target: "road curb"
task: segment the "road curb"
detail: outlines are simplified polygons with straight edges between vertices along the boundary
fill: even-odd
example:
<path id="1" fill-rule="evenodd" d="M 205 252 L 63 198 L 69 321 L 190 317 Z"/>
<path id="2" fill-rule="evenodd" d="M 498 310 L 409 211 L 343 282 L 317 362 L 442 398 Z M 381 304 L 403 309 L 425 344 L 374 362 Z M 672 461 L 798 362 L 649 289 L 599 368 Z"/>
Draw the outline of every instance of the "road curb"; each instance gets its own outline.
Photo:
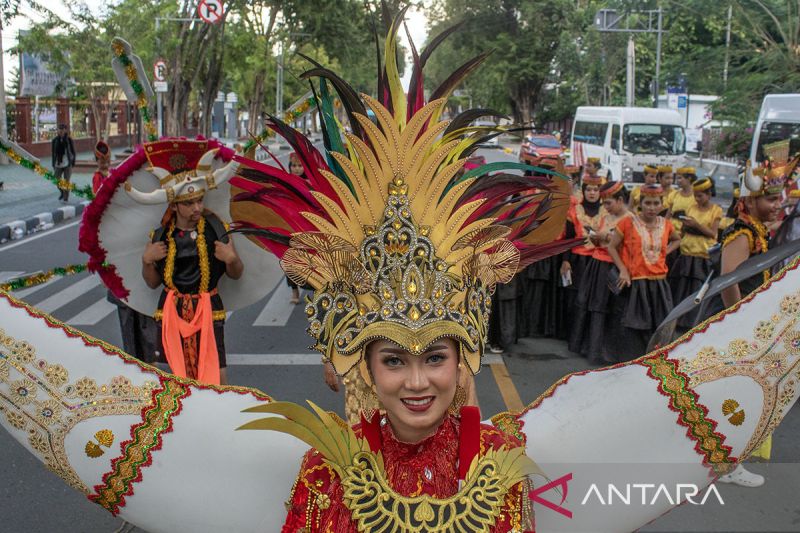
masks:
<path id="1" fill-rule="evenodd" d="M 21 238 L 29 234 L 49 229 L 59 222 L 65 221 L 80 216 L 83 212 L 85 207 L 89 205 L 90 201 L 84 201 L 78 204 L 62 206 L 48 212 L 43 212 L 32 216 L 23 220 L 17 220 L 2 224 L 0 224 L 0 244 L 13 240 Z"/>

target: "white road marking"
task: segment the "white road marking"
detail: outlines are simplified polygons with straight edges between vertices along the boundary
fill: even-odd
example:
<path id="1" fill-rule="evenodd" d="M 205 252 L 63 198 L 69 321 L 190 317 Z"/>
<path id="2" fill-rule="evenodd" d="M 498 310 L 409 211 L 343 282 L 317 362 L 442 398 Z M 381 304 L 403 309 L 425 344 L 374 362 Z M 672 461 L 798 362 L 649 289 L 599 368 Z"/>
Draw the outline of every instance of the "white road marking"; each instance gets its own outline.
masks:
<path id="1" fill-rule="evenodd" d="M 69 325 L 80 326 L 95 325 L 117 310 L 116 306 L 103 297 L 99 300 L 76 315 L 66 321 Z"/>
<path id="2" fill-rule="evenodd" d="M 28 296 L 46 287 L 55 282 L 59 278 L 53 278 L 47 282 L 24 289 L 17 291 L 12 291 L 11 295 L 19 299 L 23 299 Z"/>
<path id="3" fill-rule="evenodd" d="M 20 277 L 21 275 L 26 273 L 23 271 L 0 271 L 0 283 L 6 282 L 6 281 Z"/>
<path id="4" fill-rule="evenodd" d="M 95 287 L 100 285 L 100 278 L 96 275 L 91 275 L 69 286 L 65 289 L 49 297 L 35 306 L 38 309 L 46 313 L 51 313 L 67 304 Z"/>
<path id="5" fill-rule="evenodd" d="M 286 325 L 293 311 L 297 306 L 290 303 L 291 293 L 291 289 L 286 283 L 281 282 L 275 290 L 267 303 L 252 325 L 257 326 L 262 326 L 281 327 Z"/>
<path id="6" fill-rule="evenodd" d="M 256 365 L 260 366 L 265 365 L 275 366 L 294 365 L 321 365 L 321 358 L 319 353 L 315 352 L 307 353 L 285 354 L 226 354 L 226 360 L 228 365 Z"/>

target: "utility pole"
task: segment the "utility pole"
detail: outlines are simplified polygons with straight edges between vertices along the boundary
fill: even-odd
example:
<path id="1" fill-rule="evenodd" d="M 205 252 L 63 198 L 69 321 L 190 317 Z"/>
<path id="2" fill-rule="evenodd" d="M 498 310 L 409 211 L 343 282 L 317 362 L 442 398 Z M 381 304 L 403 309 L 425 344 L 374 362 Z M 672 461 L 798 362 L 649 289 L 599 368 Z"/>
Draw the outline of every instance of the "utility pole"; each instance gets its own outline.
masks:
<path id="1" fill-rule="evenodd" d="M 653 107 L 658 107 L 659 86 L 661 59 L 662 35 L 662 10 L 660 5 L 658 9 L 657 32 L 657 43 L 656 66 L 655 78 L 653 81 Z"/>
<path id="2" fill-rule="evenodd" d="M 651 85 L 653 89 L 653 107 L 658 107 L 659 82 L 661 61 L 662 34 L 667 32 L 662 29 L 663 13 L 660 7 L 655 10 L 649 10 L 618 12 L 614 9 L 600 9 L 595 16 L 595 27 L 602 32 L 633 33 L 657 33 L 656 67 L 655 78 Z M 642 18 L 634 18 L 634 14 L 639 16 Z"/>
<path id="3" fill-rule="evenodd" d="M 282 120 L 283 108 L 283 94 L 284 52 L 284 45 L 282 39 L 279 43 L 279 52 L 277 61 L 276 84 L 276 108 L 275 115 L 277 118 Z"/>
<path id="4" fill-rule="evenodd" d="M 728 10 L 726 38 L 725 61 L 724 65 L 723 78 L 723 84 L 724 88 L 727 88 L 730 49 L 731 33 L 732 11 L 732 5 L 729 5 Z"/>
<path id="5" fill-rule="evenodd" d="M 627 46 L 626 69 L 626 107 L 632 107 L 635 105 L 635 48 L 633 38 L 633 36 L 629 36 L 628 46 Z"/>

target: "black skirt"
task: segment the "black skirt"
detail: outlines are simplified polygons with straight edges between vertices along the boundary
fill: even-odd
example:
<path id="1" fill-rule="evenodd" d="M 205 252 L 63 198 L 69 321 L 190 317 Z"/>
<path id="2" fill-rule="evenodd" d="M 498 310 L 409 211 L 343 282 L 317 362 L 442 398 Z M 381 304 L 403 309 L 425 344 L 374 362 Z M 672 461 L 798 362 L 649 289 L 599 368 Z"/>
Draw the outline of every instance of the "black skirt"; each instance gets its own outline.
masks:
<path id="1" fill-rule="evenodd" d="M 558 278 L 558 283 L 560 298 L 560 313 L 557 324 L 557 338 L 564 340 L 569 340 L 573 327 L 575 321 L 576 311 L 575 307 L 578 299 L 582 293 L 583 281 L 586 269 L 592 260 L 590 256 L 574 254 L 570 253 L 566 258 L 570 263 L 571 271 L 572 284 L 566 287 L 562 287 L 560 272 Z"/>
<path id="2" fill-rule="evenodd" d="M 700 289 L 711 270 L 711 264 L 709 259 L 695 256 L 680 255 L 669 272 L 668 281 L 671 289 L 673 304 L 677 305 Z M 677 320 L 677 327 L 683 330 L 687 330 L 697 324 L 700 318 L 697 311 L 683 315 Z"/>
<path id="3" fill-rule="evenodd" d="M 506 349 L 516 343 L 519 335 L 517 323 L 517 311 L 519 295 L 520 278 L 516 277 L 506 284 L 498 284 L 492 299 L 492 311 L 490 316 L 488 336 L 490 344 Z"/>
<path id="4" fill-rule="evenodd" d="M 619 295 L 611 298 L 610 305 L 611 309 L 603 352 L 604 358 L 610 362 L 620 362 L 629 361 L 645 355 L 648 342 L 653 333 L 672 309 L 672 298 L 669 286 L 665 279 L 652 280 L 640 279 L 632 282 L 631 286 L 622 291 Z"/>
<path id="5" fill-rule="evenodd" d="M 591 258 L 588 262 L 579 283 L 581 289 L 578 293 L 572 308 L 572 321 L 568 347 L 573 353 L 577 353 L 596 363 L 603 363 L 602 349 L 606 332 L 609 313 L 609 304 L 612 294 L 607 285 L 608 272 L 614 264 Z"/>
<path id="6" fill-rule="evenodd" d="M 560 283 L 560 268 L 562 261 L 562 256 L 554 256 L 536 262 L 528 267 L 518 278 L 522 286 L 517 316 L 519 333 L 520 337 L 547 337 L 556 336 L 560 317 L 563 315 L 562 308 L 562 295 L 559 287 Z"/>

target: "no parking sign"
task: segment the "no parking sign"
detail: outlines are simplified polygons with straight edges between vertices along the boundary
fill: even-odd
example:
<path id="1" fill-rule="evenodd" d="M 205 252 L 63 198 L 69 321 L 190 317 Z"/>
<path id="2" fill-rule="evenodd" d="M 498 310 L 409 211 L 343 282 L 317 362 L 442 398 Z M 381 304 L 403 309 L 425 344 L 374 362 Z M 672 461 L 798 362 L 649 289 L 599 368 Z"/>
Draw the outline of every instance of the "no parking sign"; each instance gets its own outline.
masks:
<path id="1" fill-rule="evenodd" d="M 224 14 L 224 7 L 221 0 L 201 0 L 198 5 L 197 12 L 199 17 L 208 23 L 213 24 L 218 23 L 222 18 Z"/>

